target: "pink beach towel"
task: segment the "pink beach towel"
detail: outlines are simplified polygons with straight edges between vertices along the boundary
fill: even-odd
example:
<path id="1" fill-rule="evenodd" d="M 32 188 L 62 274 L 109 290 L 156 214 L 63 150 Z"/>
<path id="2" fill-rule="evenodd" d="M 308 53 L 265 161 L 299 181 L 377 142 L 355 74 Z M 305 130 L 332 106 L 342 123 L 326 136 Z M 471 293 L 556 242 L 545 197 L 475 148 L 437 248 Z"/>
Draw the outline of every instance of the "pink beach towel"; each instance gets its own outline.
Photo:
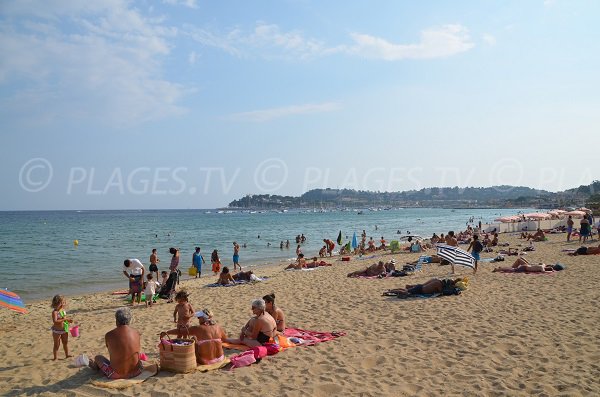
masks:
<path id="1" fill-rule="evenodd" d="M 312 331 L 294 328 L 288 328 L 284 330 L 284 335 L 289 338 L 293 337 L 301 339 L 305 341 L 304 345 L 310 346 L 318 343 L 332 340 L 337 338 L 341 336 L 345 336 L 347 334 L 344 332 L 324 332 Z"/>

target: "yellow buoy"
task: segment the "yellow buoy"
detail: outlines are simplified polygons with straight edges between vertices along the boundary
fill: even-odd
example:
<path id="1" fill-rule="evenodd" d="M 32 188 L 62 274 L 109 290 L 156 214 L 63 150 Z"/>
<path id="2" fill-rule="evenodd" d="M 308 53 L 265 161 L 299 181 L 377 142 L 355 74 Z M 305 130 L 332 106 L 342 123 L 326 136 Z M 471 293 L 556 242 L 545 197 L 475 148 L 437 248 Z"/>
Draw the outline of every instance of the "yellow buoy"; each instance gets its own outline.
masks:
<path id="1" fill-rule="evenodd" d="M 78 246 L 79 244 L 78 240 L 77 239 L 73 241 L 74 246 Z"/>

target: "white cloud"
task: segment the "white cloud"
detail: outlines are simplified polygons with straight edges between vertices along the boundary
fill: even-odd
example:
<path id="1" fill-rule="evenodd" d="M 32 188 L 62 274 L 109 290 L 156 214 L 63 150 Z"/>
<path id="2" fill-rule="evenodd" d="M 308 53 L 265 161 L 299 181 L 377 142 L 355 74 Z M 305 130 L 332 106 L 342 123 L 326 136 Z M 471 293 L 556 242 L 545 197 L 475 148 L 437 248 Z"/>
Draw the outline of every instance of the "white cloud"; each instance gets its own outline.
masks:
<path id="1" fill-rule="evenodd" d="M 26 13 L 20 3 L 13 3 L 3 11 L 14 17 L 0 27 L 0 50 L 4 58 L 0 65 L 0 85 L 2 92 L 3 112 L 15 114 L 28 114 L 29 118 L 51 121 L 68 114 L 71 119 L 100 120 L 112 124 L 127 125 L 176 115 L 186 111 L 177 104 L 186 91 L 183 87 L 162 77 L 161 60 L 171 52 L 168 39 L 177 34 L 177 30 L 163 25 L 161 20 L 145 18 L 137 9 L 130 8 L 127 1 L 113 1 L 100 4 L 93 2 L 40 2 L 33 5 L 28 2 L 30 13 Z"/>
<path id="2" fill-rule="evenodd" d="M 324 44 L 316 39 L 305 37 L 302 32 L 296 30 L 287 32 L 281 30 L 278 25 L 258 22 L 252 31 L 248 32 L 235 28 L 224 34 L 211 32 L 210 30 L 188 25 L 184 26 L 184 31 L 194 40 L 203 45 L 218 48 L 234 56 L 241 57 L 259 56 L 264 58 L 305 59 L 322 54 L 325 50 Z"/>
<path id="3" fill-rule="evenodd" d="M 295 105 L 284 107 L 237 113 L 230 116 L 229 119 L 237 121 L 256 122 L 265 122 L 280 118 L 297 115 L 331 112 L 341 109 L 341 105 L 339 103 L 331 102 L 314 104 Z"/>
<path id="4" fill-rule="evenodd" d="M 344 52 L 355 55 L 367 58 L 381 59 L 391 61 L 406 59 L 426 59 L 447 57 L 467 51 L 474 46 L 469 37 L 468 29 L 460 25 L 446 25 L 440 28 L 421 31 L 421 41 L 414 44 L 394 44 L 384 39 L 365 34 L 354 33 L 350 35 L 356 43 L 352 46 L 344 48 Z"/>
<path id="5" fill-rule="evenodd" d="M 350 35 L 355 44 L 345 45 L 328 46 L 320 40 L 307 37 L 300 31 L 284 31 L 277 25 L 258 22 L 252 32 L 245 32 L 241 29 L 235 28 L 225 34 L 216 33 L 209 30 L 186 25 L 183 30 L 194 40 L 203 45 L 218 48 L 234 56 L 241 57 L 257 56 L 268 59 L 278 58 L 289 59 L 306 59 L 335 54 L 340 54 L 393 61 L 407 59 L 426 59 L 446 57 L 462 53 L 474 47 L 474 43 L 470 39 L 468 29 L 460 25 L 446 25 L 436 29 L 422 30 L 420 42 L 411 44 L 394 44 L 385 39 L 366 34 L 354 33 Z"/>
<path id="6" fill-rule="evenodd" d="M 492 35 L 487 33 L 482 36 L 482 40 L 488 45 L 490 46 L 494 46 L 496 43 L 496 38 Z"/>
<path id="7" fill-rule="evenodd" d="M 556 4 L 556 0 L 544 0 L 543 3 L 543 4 L 545 7 L 549 7 L 554 5 Z"/>
<path id="8" fill-rule="evenodd" d="M 188 62 L 190 65 L 194 65 L 196 62 L 198 58 L 198 54 L 194 51 L 192 51 L 191 53 L 190 51 L 188 58 Z"/>
<path id="9" fill-rule="evenodd" d="M 197 1 L 198 0 L 163 0 L 163 3 L 171 5 L 182 5 L 186 7 L 194 9 L 198 8 Z"/>

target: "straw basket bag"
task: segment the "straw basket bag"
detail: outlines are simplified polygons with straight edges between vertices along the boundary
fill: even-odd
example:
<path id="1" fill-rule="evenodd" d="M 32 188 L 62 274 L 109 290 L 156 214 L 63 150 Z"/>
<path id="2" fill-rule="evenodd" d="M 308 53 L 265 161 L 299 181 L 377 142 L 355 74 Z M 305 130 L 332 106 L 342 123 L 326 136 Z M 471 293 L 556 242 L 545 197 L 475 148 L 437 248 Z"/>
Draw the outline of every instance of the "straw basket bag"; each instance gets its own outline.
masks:
<path id="1" fill-rule="evenodd" d="M 164 331 L 160 335 L 159 351 L 160 359 L 160 367 L 165 370 L 177 373 L 185 373 L 190 372 L 196 369 L 196 357 L 195 353 L 196 339 L 194 336 L 188 338 L 176 339 L 171 339 Z M 169 339 L 162 339 L 164 335 Z"/>

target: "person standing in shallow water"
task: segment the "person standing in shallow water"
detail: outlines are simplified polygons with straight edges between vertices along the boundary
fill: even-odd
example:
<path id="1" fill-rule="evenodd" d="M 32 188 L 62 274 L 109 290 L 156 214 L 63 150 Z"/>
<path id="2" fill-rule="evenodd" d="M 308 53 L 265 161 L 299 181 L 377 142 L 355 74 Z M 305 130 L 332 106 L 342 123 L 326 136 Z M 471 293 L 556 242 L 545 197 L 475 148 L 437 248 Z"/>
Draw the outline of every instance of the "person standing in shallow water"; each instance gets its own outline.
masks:
<path id="1" fill-rule="evenodd" d="M 239 252 L 240 246 L 236 243 L 238 242 L 233 242 L 234 251 L 233 256 L 234 272 L 238 266 L 240 271 L 243 269 L 239 263 Z"/>
<path id="2" fill-rule="evenodd" d="M 205 263 L 204 259 L 200 252 L 201 248 L 200 247 L 196 247 L 193 256 L 192 260 L 192 264 L 196 269 L 196 278 L 200 278 L 201 276 L 201 272 L 202 264 Z"/>

